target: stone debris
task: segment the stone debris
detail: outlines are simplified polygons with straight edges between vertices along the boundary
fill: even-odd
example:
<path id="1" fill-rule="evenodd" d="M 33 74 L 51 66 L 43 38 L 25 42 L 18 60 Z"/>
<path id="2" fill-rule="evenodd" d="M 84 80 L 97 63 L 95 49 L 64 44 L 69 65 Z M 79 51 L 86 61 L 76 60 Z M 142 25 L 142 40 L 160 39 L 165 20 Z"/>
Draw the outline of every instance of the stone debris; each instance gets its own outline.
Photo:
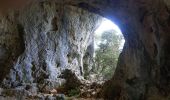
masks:
<path id="1" fill-rule="evenodd" d="M 50 89 L 50 93 L 54 95 L 55 94 L 57 94 L 57 90 L 56 89 L 52 89 L 51 91 Z"/>

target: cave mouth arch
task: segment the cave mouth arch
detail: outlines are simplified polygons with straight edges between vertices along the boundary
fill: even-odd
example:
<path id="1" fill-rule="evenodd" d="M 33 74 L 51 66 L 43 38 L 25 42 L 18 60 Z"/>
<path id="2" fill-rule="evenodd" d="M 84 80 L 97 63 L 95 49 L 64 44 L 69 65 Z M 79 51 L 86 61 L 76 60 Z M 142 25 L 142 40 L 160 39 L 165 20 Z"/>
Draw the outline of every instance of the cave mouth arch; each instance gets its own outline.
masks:
<path id="1" fill-rule="evenodd" d="M 101 22 L 97 28 L 94 33 L 94 45 L 93 45 L 94 50 L 93 59 L 91 59 L 93 63 L 92 67 L 91 72 L 86 73 L 86 70 L 85 73 L 85 78 L 95 81 L 100 81 L 104 82 L 112 78 L 116 69 L 119 56 L 122 51 L 122 50 L 124 46 L 125 40 L 123 35 L 119 27 L 112 21 L 106 18 L 102 17 L 101 20 Z M 86 57 L 84 57 L 84 60 L 86 60 Z M 87 74 L 89 77 L 87 78 Z"/>

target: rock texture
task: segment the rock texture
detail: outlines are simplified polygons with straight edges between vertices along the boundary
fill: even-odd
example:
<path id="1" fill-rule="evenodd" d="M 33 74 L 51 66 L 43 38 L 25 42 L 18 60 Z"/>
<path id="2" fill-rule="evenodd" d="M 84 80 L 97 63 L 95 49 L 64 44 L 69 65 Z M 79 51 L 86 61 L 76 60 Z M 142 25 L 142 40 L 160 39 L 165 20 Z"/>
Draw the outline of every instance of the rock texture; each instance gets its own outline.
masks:
<path id="1" fill-rule="evenodd" d="M 25 49 L 24 42 L 24 35 L 23 31 L 24 33 L 23 27 L 19 24 L 16 23 L 16 19 L 12 16 L 9 15 L 8 17 L 2 17 L 1 15 L 0 21 L 1 19 L 0 25 L 1 23 L 0 32 L 0 69 L 1 67 L 0 75 L 1 76 L 0 79 L 1 82 L 6 75 L 7 72 L 8 74 L 11 68 L 12 70 L 12 67 L 17 60 L 20 55 L 21 54 L 23 53 Z"/>
<path id="2" fill-rule="evenodd" d="M 44 2 L 35 2 L 21 10 L 13 11 L 9 12 L 7 15 L 3 15 L 0 19 L 0 24 L 1 28 L 0 33 L 0 68 L 3 70 L 0 70 L 0 75 L 1 87 L 6 88 L 15 88 L 22 85 L 27 84 L 35 84 L 39 91 L 44 91 L 44 89 L 48 89 L 56 87 L 64 83 L 66 81 L 59 77 L 63 70 L 69 69 L 75 73 L 78 77 L 82 77 L 84 74 L 83 62 L 83 58 L 86 52 L 88 46 L 91 45 L 92 41 L 93 34 L 100 22 L 101 17 L 79 8 L 69 5 L 61 5 L 54 2 L 42 1 Z"/>
<path id="3" fill-rule="evenodd" d="M 169 0 L 61 0 L 54 1 L 60 5 L 70 5 L 82 8 L 95 13 L 99 14 L 108 18 L 117 23 L 121 29 L 124 35 L 126 42 L 123 51 L 120 56 L 118 66 L 113 77 L 110 81 L 106 82 L 103 91 L 102 95 L 109 100 L 169 100 L 170 86 L 169 76 L 170 59 L 169 55 L 170 47 L 169 43 L 170 37 L 169 33 L 170 31 L 170 17 Z M 12 24 L 8 25 L 8 23 L 12 23 L 15 20 L 10 21 L 4 21 L 7 23 L 2 26 L 7 25 L 13 27 L 9 29 L 7 28 L 8 31 L 10 31 L 14 28 L 14 32 L 16 37 L 22 39 L 22 35 L 18 34 L 24 32 L 24 41 L 25 47 L 23 52 L 23 48 L 22 44 L 15 42 L 18 46 L 14 46 L 18 49 L 9 49 L 10 45 L 4 46 L 3 44 L 0 48 L 1 52 L 5 52 L 0 54 L 0 59 L 2 59 L 1 64 L 7 61 L 11 62 L 4 66 L 9 66 L 12 62 L 12 58 L 17 61 L 14 68 L 10 67 L 5 67 L 4 72 L 9 72 L 11 68 L 10 75 L 15 78 L 7 78 L 5 82 L 10 79 L 9 83 L 10 82 L 18 80 L 20 84 L 22 80 L 23 81 L 33 82 L 34 80 L 32 73 L 33 68 L 35 73 L 42 73 L 43 77 L 48 76 L 52 78 L 56 75 L 58 71 L 54 71 L 56 67 L 50 67 L 53 66 L 62 66 L 58 68 L 63 68 L 67 61 L 63 60 L 65 56 L 71 59 L 76 57 L 78 61 L 72 60 L 80 64 L 74 69 L 81 68 L 82 71 L 82 58 L 83 56 L 79 53 L 84 51 L 84 47 L 78 45 L 80 42 L 82 34 L 77 35 L 79 32 L 83 32 L 83 27 L 77 29 L 67 26 L 68 21 L 76 23 L 80 22 L 74 26 L 81 26 L 85 21 L 78 22 L 77 16 L 71 19 L 66 19 L 67 17 L 66 16 L 58 17 L 54 17 L 54 13 L 56 10 L 54 6 L 48 6 L 48 1 L 46 5 L 42 4 L 38 6 L 33 4 L 31 8 L 27 8 L 27 9 L 23 11 L 23 15 L 19 17 L 20 22 L 19 27 L 19 31 L 17 30 L 18 25 L 11 26 Z M 64 21 L 62 29 L 60 26 L 50 23 L 54 21 L 59 20 L 60 23 Z M 48 74 L 44 76 L 43 71 L 48 68 Z M 67 41 L 72 41 L 71 50 L 68 44 L 71 44 Z M 73 12 L 63 10 L 63 12 L 67 12 L 72 15 Z M 54 34 L 56 30 L 61 31 L 58 34 Z M 14 55 L 11 55 L 8 51 L 14 52 Z M 7 60 L 9 56 L 12 56 L 11 60 Z M 16 52 L 18 50 L 21 52 L 18 54 Z M 73 38 L 66 39 L 68 36 Z M 54 46 L 59 49 L 53 49 Z M 89 27 L 94 26 L 89 24 L 86 26 L 90 25 Z M 22 51 L 23 55 L 19 55 Z M 54 57 L 62 57 L 58 59 Z M 58 39 L 54 40 L 56 36 Z M 60 33 L 64 33 L 63 35 L 59 34 Z M 38 82 L 37 78 L 34 79 Z M 60 19 L 58 18 L 65 18 L 65 19 Z M 85 32 L 86 34 L 91 32 Z M 14 35 L 13 33 L 8 35 Z M 79 42 L 75 41 L 73 40 L 78 40 Z M 88 42 L 84 42 L 85 45 Z M 83 72 L 79 73 L 83 75 Z M 6 74 L 2 74 L 3 77 Z M 9 20 L 10 17 L 6 18 Z M 90 16 L 85 16 L 86 18 Z M 71 35 L 73 33 L 77 33 L 75 34 Z M 12 43 L 12 39 L 10 39 L 11 42 Z M 17 72 L 20 74 L 15 74 Z M 3 78 L 1 76 L 1 81 Z M 53 5 L 53 3 L 49 5 Z M 78 46 L 76 50 L 76 46 Z"/>

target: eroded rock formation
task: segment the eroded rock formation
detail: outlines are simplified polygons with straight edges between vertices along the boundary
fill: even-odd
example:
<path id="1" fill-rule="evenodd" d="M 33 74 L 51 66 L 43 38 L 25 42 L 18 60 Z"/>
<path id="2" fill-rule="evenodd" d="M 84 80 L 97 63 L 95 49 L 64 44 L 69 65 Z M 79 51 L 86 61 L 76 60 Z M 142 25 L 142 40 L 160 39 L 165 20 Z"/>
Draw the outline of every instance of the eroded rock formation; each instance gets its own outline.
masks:
<path id="1" fill-rule="evenodd" d="M 45 1 L 43 2 L 35 2 L 26 7 L 22 10 L 9 12 L 9 14 L 5 15 L 0 18 L 1 22 L 0 42 L 0 73 L 1 87 L 6 88 L 13 88 L 27 84 L 36 84 L 40 92 L 45 88 L 49 88 L 56 87 L 64 83 L 63 79 L 59 78 L 60 74 L 66 69 L 69 69 L 74 72 L 78 77 L 82 77 L 84 75 L 83 62 L 83 58 L 86 52 L 87 47 L 92 44 L 93 38 L 93 34 L 100 22 L 101 17 L 79 8 L 69 5 L 62 5 L 52 2 Z"/>

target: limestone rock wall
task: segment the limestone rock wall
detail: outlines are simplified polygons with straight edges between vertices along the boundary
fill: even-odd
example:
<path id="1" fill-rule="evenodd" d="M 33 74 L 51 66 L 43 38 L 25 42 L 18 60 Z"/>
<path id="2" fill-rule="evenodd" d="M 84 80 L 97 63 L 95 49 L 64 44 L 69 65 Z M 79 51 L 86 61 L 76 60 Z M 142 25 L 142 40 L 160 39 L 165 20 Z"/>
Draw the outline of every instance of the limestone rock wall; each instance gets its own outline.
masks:
<path id="1" fill-rule="evenodd" d="M 24 38 L 24 31 L 22 26 L 18 23 L 17 22 L 16 18 L 13 16 L 13 12 L 12 14 L 6 17 L 1 16 L 0 19 L 1 20 L 0 25 L 1 25 L 0 32 L 0 70 L 1 68 L 0 76 L 1 76 L 0 78 L 1 82 L 6 75 L 6 73 L 9 73 L 9 70 L 13 68 L 14 67 L 12 67 L 17 60 L 20 55 L 21 54 L 23 53 L 25 49 Z"/>
<path id="2" fill-rule="evenodd" d="M 84 73 L 83 66 L 83 58 L 86 52 L 87 47 L 89 46 L 92 40 L 93 33 L 97 27 L 100 22 L 100 16 L 96 15 L 84 10 L 73 6 L 65 5 L 58 4 L 52 1 L 45 1 L 41 2 L 35 2 L 26 7 L 22 10 L 9 12 L 9 14 L 5 15 L 0 18 L 0 73 L 1 87 L 6 88 L 14 88 L 23 84 L 28 84 L 36 83 L 40 89 L 45 84 L 49 86 L 56 86 L 60 85 L 64 80 L 59 77 L 62 71 L 69 69 L 76 73 L 76 75 L 81 77 Z"/>

